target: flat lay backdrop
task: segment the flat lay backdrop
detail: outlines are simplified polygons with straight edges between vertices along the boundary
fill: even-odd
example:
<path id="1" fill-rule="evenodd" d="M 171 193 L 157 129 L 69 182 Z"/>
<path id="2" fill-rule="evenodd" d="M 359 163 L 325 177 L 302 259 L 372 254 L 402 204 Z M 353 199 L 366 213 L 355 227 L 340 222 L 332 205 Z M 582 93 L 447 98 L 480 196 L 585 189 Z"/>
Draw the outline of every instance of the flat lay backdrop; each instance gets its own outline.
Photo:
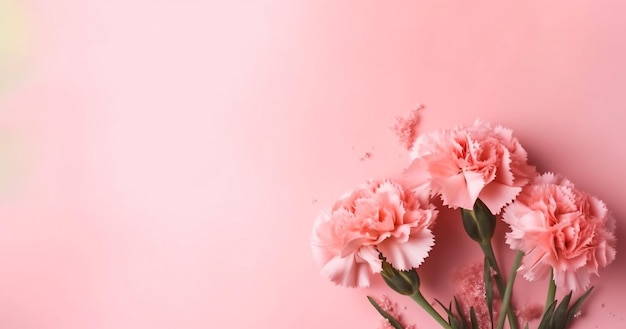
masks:
<path id="1" fill-rule="evenodd" d="M 366 179 L 394 174 L 407 165 L 407 156 L 390 129 L 396 117 L 405 115 L 419 103 L 425 104 L 422 131 L 470 123 L 477 117 L 513 128 L 538 168 L 564 173 L 581 188 L 605 200 L 618 221 L 618 253 L 616 261 L 606 269 L 574 328 L 618 328 L 624 326 L 626 211 L 626 155 L 624 123 L 626 104 L 626 1 L 553 1 L 209 0 L 0 0 L 0 329 L 137 328 L 273 328 L 377 328 L 380 319 L 364 297 L 387 295 L 408 309 L 403 311 L 420 329 L 436 327 L 414 304 L 388 292 L 378 279 L 370 289 L 353 290 L 336 287 L 319 275 L 308 245 L 314 217 L 340 195 Z M 437 244 L 423 268 L 424 293 L 448 301 L 453 269 L 481 259 L 479 253 L 463 240 L 453 217 L 437 225 Z M 515 299 L 518 304 L 544 301 L 545 284 L 533 284 Z"/>

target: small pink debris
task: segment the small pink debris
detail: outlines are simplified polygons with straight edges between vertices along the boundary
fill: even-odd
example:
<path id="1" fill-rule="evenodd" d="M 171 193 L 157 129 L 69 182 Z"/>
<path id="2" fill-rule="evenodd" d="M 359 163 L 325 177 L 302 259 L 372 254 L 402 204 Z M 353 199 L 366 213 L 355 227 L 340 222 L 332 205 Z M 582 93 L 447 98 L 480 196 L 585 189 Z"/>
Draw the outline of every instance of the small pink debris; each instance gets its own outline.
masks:
<path id="1" fill-rule="evenodd" d="M 457 270 L 454 277 L 458 287 L 456 295 L 462 307 L 465 320 L 469 321 L 470 316 L 469 308 L 474 307 L 479 324 L 479 329 L 486 329 L 490 328 L 490 318 L 489 311 L 485 299 L 486 293 L 484 285 L 484 266 L 480 263 L 476 263 L 464 267 Z M 494 291 L 493 310 L 494 319 L 498 317 L 498 312 L 500 305 L 500 300 L 496 290 Z"/>
<path id="2" fill-rule="evenodd" d="M 421 113 L 424 108 L 424 105 L 419 105 L 413 110 L 412 110 L 408 117 L 396 117 L 396 122 L 391 128 L 395 133 L 399 140 L 402 146 L 409 150 L 411 149 L 418 135 L 418 127 L 421 121 Z"/>
<path id="3" fill-rule="evenodd" d="M 365 152 L 363 156 L 358 160 L 363 161 L 367 159 L 371 158 L 372 154 L 369 152 Z"/>
<path id="4" fill-rule="evenodd" d="M 521 322 L 528 322 L 539 319 L 543 314 L 543 306 L 537 303 L 533 303 L 535 304 L 527 304 L 521 307 L 517 312 L 518 317 L 523 321 Z"/>
<path id="5" fill-rule="evenodd" d="M 394 318 L 399 321 L 402 326 L 406 329 L 417 329 L 414 325 L 407 326 L 402 319 L 397 303 L 392 301 L 384 294 L 381 299 L 377 299 L 377 302 L 382 309 Z M 379 329 L 394 329 L 391 325 L 388 320 L 383 318 L 378 328 Z"/>

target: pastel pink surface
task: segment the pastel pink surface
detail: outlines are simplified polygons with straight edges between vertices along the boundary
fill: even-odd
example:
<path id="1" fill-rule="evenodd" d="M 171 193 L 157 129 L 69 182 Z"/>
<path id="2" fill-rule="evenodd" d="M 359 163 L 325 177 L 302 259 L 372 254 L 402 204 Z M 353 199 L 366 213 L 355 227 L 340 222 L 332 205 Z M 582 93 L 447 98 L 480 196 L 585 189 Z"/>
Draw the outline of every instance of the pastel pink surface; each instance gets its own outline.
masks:
<path id="1" fill-rule="evenodd" d="M 416 306 L 391 293 L 377 280 L 371 289 L 351 290 L 336 287 L 320 275 L 308 245 L 313 222 L 320 210 L 329 208 L 337 197 L 367 179 L 393 174 L 409 164 L 406 152 L 390 130 L 396 115 L 406 115 L 418 102 L 426 105 L 422 122 L 423 131 L 471 123 L 477 117 L 512 128 L 539 169 L 561 172 L 584 190 L 604 200 L 617 219 L 618 257 L 604 272 L 574 328 L 618 328 L 624 326 L 623 297 L 626 262 L 620 254 L 626 231 L 624 128 L 626 25 L 622 18 L 626 4 L 614 1 L 529 1 L 522 3 L 466 3 L 459 1 L 296 1 L 262 0 L 234 1 L 60 0 L 52 2 L 31 0 L 22 3 L 29 31 L 27 68 L 10 89 L 0 91 L 0 132 L 10 142 L 2 157 L 11 171 L 0 192 L 0 328 L 375 328 L 380 320 L 364 296 L 387 294 L 404 306 L 421 329 L 436 327 Z M 440 214 L 435 231 L 436 243 L 422 273 L 428 295 L 448 300 L 453 271 L 443 259 L 457 259 L 460 268 L 481 257 L 470 247 L 441 248 L 461 240 L 460 225 L 445 226 L 444 219 L 458 220 L 452 212 Z M 518 282 L 527 294 L 515 297 L 519 304 L 543 302 L 545 286 Z"/>

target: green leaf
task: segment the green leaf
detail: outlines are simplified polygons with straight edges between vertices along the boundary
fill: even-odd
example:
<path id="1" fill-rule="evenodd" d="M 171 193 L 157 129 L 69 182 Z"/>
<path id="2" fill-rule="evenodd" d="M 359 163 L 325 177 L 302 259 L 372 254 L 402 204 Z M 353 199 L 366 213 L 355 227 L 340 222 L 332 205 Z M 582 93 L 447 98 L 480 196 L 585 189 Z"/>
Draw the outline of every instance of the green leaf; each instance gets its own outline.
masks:
<path id="1" fill-rule="evenodd" d="M 452 310 L 448 310 L 448 308 L 445 308 L 447 307 L 443 305 L 439 300 L 435 298 L 435 300 L 434 298 L 435 302 L 437 302 L 447 313 L 451 311 Z"/>
<path id="2" fill-rule="evenodd" d="M 489 260 L 486 256 L 484 259 L 484 279 L 486 296 L 486 300 L 490 318 L 491 324 L 491 328 L 493 329 L 494 325 L 493 320 L 493 285 L 491 272 L 491 268 L 489 264 Z"/>
<path id="3" fill-rule="evenodd" d="M 473 306 L 471 307 L 470 308 L 470 315 L 471 325 L 472 329 L 478 329 L 479 327 L 477 317 Z"/>
<path id="4" fill-rule="evenodd" d="M 452 304 L 450 303 L 448 308 L 439 301 L 440 300 L 435 299 L 436 302 L 446 311 L 448 318 L 448 324 L 454 329 L 459 329 L 461 328 L 452 311 Z"/>
<path id="5" fill-rule="evenodd" d="M 456 311 L 458 315 L 458 319 L 460 327 L 460 328 L 465 329 L 466 329 L 466 324 L 463 318 L 462 313 L 461 307 L 455 295 L 454 298 L 454 299 Z"/>
<path id="6" fill-rule="evenodd" d="M 448 315 L 448 323 L 450 320 L 449 315 L 451 314 L 451 310 L 449 309 L 437 299 L 436 298 L 434 299 L 436 303 L 437 303 L 445 310 Z"/>
<path id="7" fill-rule="evenodd" d="M 403 326 L 392 316 L 381 308 L 373 298 L 369 296 L 367 296 L 367 298 L 374 307 L 384 318 L 388 320 L 391 326 L 396 329 L 403 329 Z"/>
<path id="8" fill-rule="evenodd" d="M 572 321 L 575 315 L 580 309 L 584 301 L 590 294 L 594 287 L 591 287 L 588 291 L 576 300 L 576 301 L 567 313 L 566 326 Z"/>
<path id="9" fill-rule="evenodd" d="M 569 307 L 570 299 L 571 301 L 572 292 L 571 292 L 565 296 L 556 309 L 551 320 L 551 329 L 564 329 L 566 324 L 567 315 L 567 311 Z"/>
<path id="10" fill-rule="evenodd" d="M 541 321 L 537 329 L 548 329 L 551 321 L 554 310 L 556 306 L 556 301 L 555 301 L 550 304 L 550 305 L 545 311 Z"/>
<path id="11" fill-rule="evenodd" d="M 456 318 L 452 310 L 452 304 L 451 301 L 447 309 L 446 310 L 448 317 L 448 323 L 455 329 L 460 329 L 459 325 L 456 320 Z"/>

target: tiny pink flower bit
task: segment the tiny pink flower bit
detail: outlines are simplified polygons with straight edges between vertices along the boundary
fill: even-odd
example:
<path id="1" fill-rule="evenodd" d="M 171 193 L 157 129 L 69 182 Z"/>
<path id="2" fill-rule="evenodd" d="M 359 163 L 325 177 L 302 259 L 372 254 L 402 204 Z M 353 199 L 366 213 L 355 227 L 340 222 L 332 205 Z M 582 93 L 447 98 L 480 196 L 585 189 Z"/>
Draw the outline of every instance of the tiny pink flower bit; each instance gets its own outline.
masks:
<path id="1" fill-rule="evenodd" d="M 403 328 L 408 329 L 418 329 L 413 325 L 407 325 L 406 322 L 402 318 L 402 312 L 399 307 L 397 303 L 393 302 L 388 296 L 384 295 L 381 298 L 377 298 L 376 301 L 382 309 L 394 318 L 401 324 Z M 394 329 L 388 320 L 383 318 L 380 325 L 377 329 Z"/>
<path id="2" fill-rule="evenodd" d="M 382 272 L 382 262 L 381 255 L 397 270 L 408 270 L 419 267 L 427 256 L 434 243 L 434 237 L 430 229 L 437 215 L 435 208 L 428 200 L 419 198 L 399 184 L 388 180 L 371 180 L 337 200 L 329 213 L 323 213 L 318 216 L 314 225 L 312 241 L 313 254 L 318 263 L 322 266 L 321 273 L 336 284 L 349 287 L 369 287 L 371 274 Z"/>
<path id="3" fill-rule="evenodd" d="M 484 275 L 483 264 L 479 263 L 475 263 L 459 269 L 455 276 L 455 280 L 457 284 L 457 292 L 456 296 L 459 302 L 462 307 L 464 320 L 470 322 L 470 307 L 474 307 L 475 315 L 479 321 L 478 326 L 479 329 L 491 329 L 491 324 L 490 320 L 492 316 L 497 318 L 501 300 L 496 291 L 493 300 L 494 307 L 491 315 L 486 300 L 486 293 Z"/>
<path id="4" fill-rule="evenodd" d="M 484 121 L 476 120 L 474 124 L 469 126 L 460 126 L 454 129 L 437 131 L 419 136 L 414 144 L 410 155 L 413 162 L 405 174 L 413 188 L 419 190 L 428 186 L 434 194 L 439 195 L 445 205 L 454 208 L 472 209 L 476 201 L 479 197 L 493 214 L 498 214 L 504 206 L 511 202 L 536 173 L 535 168 L 527 163 L 527 153 L 510 130 L 501 126 L 493 127 Z M 410 176 L 417 177 L 411 181 Z"/>
<path id="5" fill-rule="evenodd" d="M 525 278 L 531 281 L 548 277 L 552 273 L 557 287 L 571 290 L 588 289 L 592 276 L 599 276 L 599 269 L 608 265 L 615 259 L 616 252 L 615 221 L 608 211 L 604 202 L 579 190 L 567 178 L 551 173 L 546 173 L 536 178 L 533 183 L 525 187 L 515 202 L 506 208 L 502 219 L 509 224 L 511 231 L 506 234 L 506 242 L 513 249 L 520 250 L 525 253 L 521 269 Z"/>

